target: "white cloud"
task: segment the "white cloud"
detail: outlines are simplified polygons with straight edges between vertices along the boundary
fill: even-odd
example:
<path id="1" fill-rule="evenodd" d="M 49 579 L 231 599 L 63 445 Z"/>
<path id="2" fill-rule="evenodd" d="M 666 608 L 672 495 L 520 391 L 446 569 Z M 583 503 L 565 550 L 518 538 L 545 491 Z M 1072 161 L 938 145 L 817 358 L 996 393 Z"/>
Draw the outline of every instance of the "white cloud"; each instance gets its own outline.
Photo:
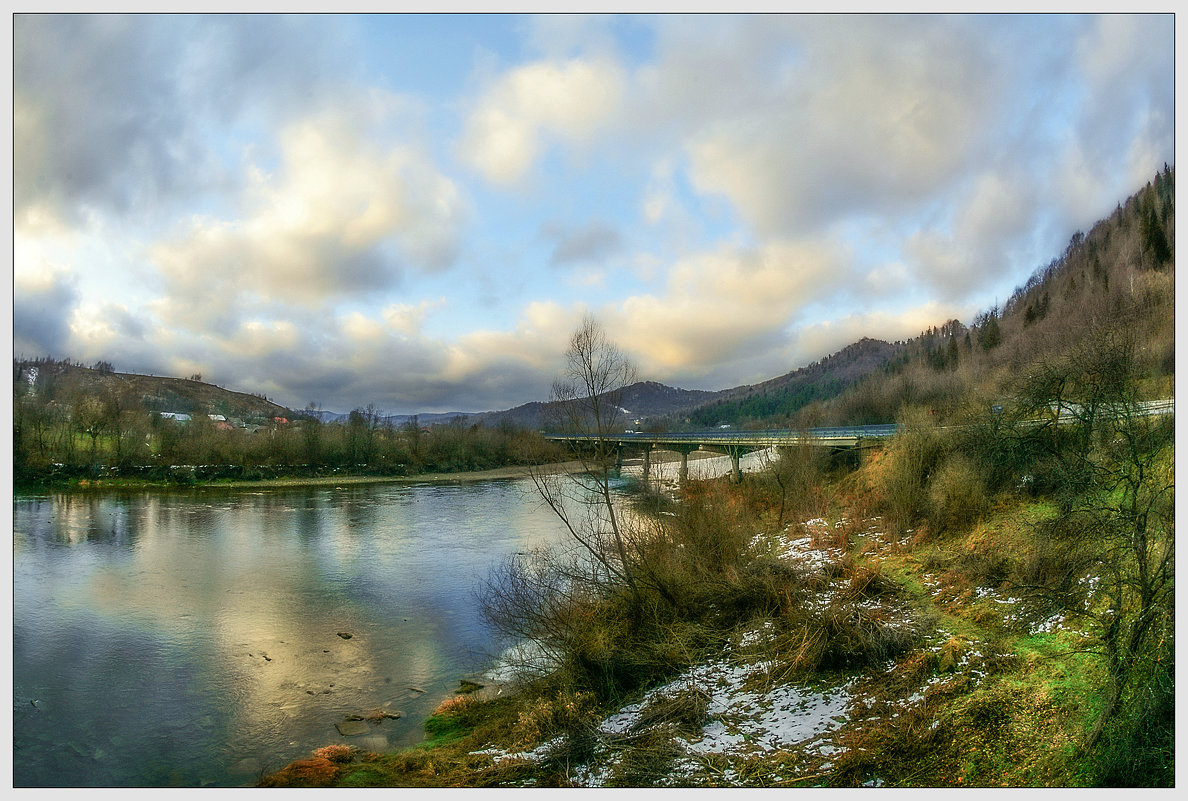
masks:
<path id="1" fill-rule="evenodd" d="M 991 52 L 976 30 L 941 17 L 906 22 L 895 17 L 807 19 L 788 45 L 799 56 L 784 69 L 785 81 L 766 81 L 767 97 L 729 118 L 709 120 L 690 135 L 687 146 L 693 184 L 701 193 L 725 195 L 750 227 L 765 236 L 795 233 L 830 225 L 840 219 L 868 213 L 903 214 L 954 177 L 985 144 L 990 116 L 1002 95 Z"/>
<path id="2" fill-rule="evenodd" d="M 756 351 L 766 351 L 783 338 L 805 304 L 838 291 L 850 283 L 850 260 L 843 249 L 827 241 L 811 242 L 776 241 L 756 248 L 741 248 L 728 245 L 683 259 L 669 269 L 663 295 L 635 295 L 600 313 L 607 325 L 620 336 L 620 344 L 635 355 L 643 372 L 650 376 L 695 375 L 708 373 L 733 360 L 754 358 Z"/>
<path id="3" fill-rule="evenodd" d="M 234 310 L 244 297 L 323 308 L 342 296 L 361 296 L 396 284 L 407 271 L 434 271 L 449 266 L 455 260 L 467 207 L 459 186 L 434 169 L 428 156 L 415 144 L 388 141 L 375 132 L 387 117 L 375 114 L 377 95 L 370 93 L 353 98 L 344 97 L 333 107 L 290 126 L 280 134 L 280 164 L 270 173 L 256 168 L 240 202 L 244 213 L 240 219 L 197 219 L 176 239 L 156 243 L 151 257 L 168 281 L 169 297 L 162 303 L 162 317 L 197 326 Z M 392 98 L 379 98 L 389 102 L 389 114 L 397 113 L 401 105 Z"/>
<path id="4" fill-rule="evenodd" d="M 404 336 L 411 337 L 419 335 L 424 321 L 430 312 L 438 308 L 443 308 L 448 305 L 447 299 L 443 297 L 434 301 L 424 300 L 414 306 L 409 304 L 398 304 L 390 305 L 384 308 L 382 314 L 384 320 L 389 329 Z"/>
<path id="5" fill-rule="evenodd" d="M 14 71 L 14 220 L 19 226 L 32 218 L 77 222 L 90 213 L 115 213 L 130 219 L 149 220 L 173 213 L 200 198 L 219 193 L 230 184 L 239 165 L 209 142 L 212 129 L 240 135 L 288 119 L 336 92 L 345 72 L 336 52 L 338 22 L 324 17 L 39 14 L 20 14 L 13 19 Z"/>
<path id="6" fill-rule="evenodd" d="M 1096 219 L 1086 207 L 1091 207 L 1099 215 L 1126 193 L 1135 191 L 1166 163 L 1174 163 L 1174 18 L 1171 14 L 1128 15 L 1109 14 L 1092 16 L 1074 45 L 1073 60 L 1081 80 L 1082 99 L 1072 119 L 1064 150 L 1056 157 L 1055 181 L 1071 181 L 1077 188 L 1072 192 L 1053 186 L 1052 198 L 1079 213 L 1073 224 L 1084 226 Z"/>
<path id="7" fill-rule="evenodd" d="M 967 300 L 976 292 L 1000 282 L 1022 258 L 1030 257 L 1030 250 L 1019 252 L 1020 242 L 1030 247 L 1029 235 L 1036 223 L 1036 189 L 1026 175 L 996 171 L 984 173 L 972 181 L 963 196 L 956 198 L 949 231 L 922 227 L 909 236 L 904 245 L 904 254 L 912 269 L 911 281 L 930 295 L 946 302 Z"/>
<path id="8" fill-rule="evenodd" d="M 577 58 L 565 61 L 541 61 L 517 67 L 495 81 L 478 101 L 468 120 L 459 149 L 460 156 L 491 182 L 507 185 L 517 183 L 527 174 L 540 156 L 546 139 L 559 138 L 571 144 L 582 144 L 594 137 L 617 110 L 624 89 L 625 75 L 619 66 L 611 60 L 585 60 Z"/>

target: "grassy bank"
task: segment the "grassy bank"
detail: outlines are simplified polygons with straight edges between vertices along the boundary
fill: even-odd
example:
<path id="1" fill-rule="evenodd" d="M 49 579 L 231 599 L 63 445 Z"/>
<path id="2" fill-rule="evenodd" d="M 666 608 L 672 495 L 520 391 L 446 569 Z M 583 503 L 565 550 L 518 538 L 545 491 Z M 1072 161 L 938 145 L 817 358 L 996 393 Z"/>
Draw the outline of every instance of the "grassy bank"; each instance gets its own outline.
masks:
<path id="1" fill-rule="evenodd" d="M 265 784 L 360 786 L 802 786 L 993 787 L 1172 785 L 1174 781 L 1174 636 L 1167 607 L 1151 607 L 1147 639 L 1131 641 L 1129 673 L 1119 676 L 1116 618 L 1135 623 L 1139 601 L 1126 593 L 1134 558 L 1118 551 L 1087 554 L 1077 521 L 1092 498 L 1098 524 L 1125 517 L 1124 488 L 1084 489 L 1076 499 L 1017 480 L 991 481 L 1002 460 L 978 456 L 977 444 L 939 429 L 926 429 L 853 459 L 804 454 L 734 486 L 723 480 L 688 483 L 675 504 L 660 506 L 631 542 L 636 589 L 612 581 L 557 589 L 569 566 L 541 556 L 507 566 L 489 612 L 493 621 L 540 643 L 553 659 L 511 696 L 485 701 L 461 694 L 443 704 L 426 724 L 427 743 L 397 754 L 364 754 L 342 746 L 268 777 Z M 1171 469 L 1171 440 L 1151 435 L 1144 477 Z M 1175 530 L 1156 523 L 1151 506 L 1150 548 L 1170 549 Z M 1021 467 L 1041 479 L 1034 460 Z"/>
<path id="2" fill-rule="evenodd" d="M 38 482 L 27 482 L 17 486 L 18 491 L 82 491 L 160 488 L 198 488 L 253 489 L 340 486 L 397 483 L 449 483 L 524 478 L 527 474 L 525 466 L 509 466 L 494 469 L 401 475 L 363 475 L 344 472 L 331 475 L 283 475 L 271 478 L 251 479 L 237 479 L 221 478 L 205 479 L 188 477 L 182 481 L 172 477 L 159 479 L 112 476 L 93 478 L 72 477 Z M 562 462 L 537 469 L 551 470 L 562 473 L 580 469 L 578 462 Z"/>
<path id="3" fill-rule="evenodd" d="M 205 478 L 187 468 L 174 468 L 172 473 L 157 471 L 150 477 L 134 477 L 102 474 L 90 471 L 20 482 L 16 486 L 17 491 L 91 491 L 160 488 L 203 488 L 254 489 L 339 486 L 396 483 L 454 483 L 526 478 L 529 468 L 524 465 L 509 465 L 490 469 L 431 472 L 416 472 L 398 475 L 375 475 L 354 473 L 344 470 L 336 470 L 330 475 L 316 474 L 286 474 L 282 471 L 274 477 L 243 479 L 219 477 Z M 539 474 L 564 474 L 582 471 L 584 467 L 579 461 L 561 461 L 551 464 L 532 466 L 532 470 Z M 678 454 L 657 451 L 652 457 L 655 464 L 680 460 Z M 689 459 L 712 458 L 720 455 L 709 453 L 693 453 Z"/>

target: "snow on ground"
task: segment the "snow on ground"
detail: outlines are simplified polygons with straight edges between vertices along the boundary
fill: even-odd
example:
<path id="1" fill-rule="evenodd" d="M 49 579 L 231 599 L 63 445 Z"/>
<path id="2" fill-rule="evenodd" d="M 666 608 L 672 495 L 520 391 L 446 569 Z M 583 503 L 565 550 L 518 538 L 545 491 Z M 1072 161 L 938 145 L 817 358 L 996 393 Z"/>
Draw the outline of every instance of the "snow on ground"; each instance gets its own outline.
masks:
<path id="1" fill-rule="evenodd" d="M 795 564 L 809 574 L 822 572 L 842 559 L 844 553 L 842 549 L 823 545 L 815 545 L 814 540 L 822 533 L 846 524 L 844 520 L 832 525 L 822 518 L 814 518 L 799 524 L 791 524 L 780 534 L 773 538 L 765 533 L 759 533 L 751 540 L 751 548 L 758 549 L 769 548 L 771 553 L 778 558 Z"/>
<path id="2" fill-rule="evenodd" d="M 707 755 L 752 756 L 796 748 L 806 755 L 828 756 L 838 750 L 829 736 L 845 723 L 854 680 L 824 690 L 789 684 L 770 685 L 765 678 L 770 665 L 762 661 L 748 661 L 738 654 L 728 654 L 723 658 L 690 668 L 669 683 L 651 690 L 637 702 L 626 706 L 601 721 L 597 727 L 598 743 L 590 760 L 570 770 L 570 778 L 577 786 L 603 787 L 614 775 L 633 739 L 663 726 L 672 731 L 672 742 L 680 750 L 666 772 L 666 782 L 677 783 L 703 772 Z M 647 716 L 652 707 L 689 691 L 704 693 L 708 700 L 704 713 L 705 721 L 696 731 L 675 731 L 671 722 L 660 719 L 650 723 Z M 495 764 L 513 760 L 540 762 L 568 744 L 562 736 L 527 751 L 511 752 L 492 747 L 471 753 L 489 756 Z M 745 637 L 740 645 L 753 644 L 764 637 L 758 629 Z"/>
<path id="3" fill-rule="evenodd" d="M 645 694 L 638 702 L 624 707 L 601 721 L 597 728 L 598 741 L 591 760 L 570 770 L 570 778 L 576 785 L 590 787 L 604 786 L 621 764 L 632 740 L 660 726 L 672 730 L 672 743 L 680 750 L 667 769 L 665 782 L 681 783 L 705 771 L 705 758 L 715 755 L 746 757 L 794 749 L 809 757 L 825 758 L 837 751 L 830 735 L 846 723 L 855 680 L 823 689 L 791 684 L 774 684 L 766 679 L 771 663 L 741 653 L 767 639 L 771 625 L 745 633 L 737 649 L 716 660 L 692 667 L 672 681 Z M 798 526 L 791 526 L 771 543 L 764 534 L 756 536 L 754 547 L 772 547 L 780 558 L 794 562 L 807 571 L 818 572 L 842 556 L 840 549 L 812 545 L 812 535 L 803 535 Z M 702 726 L 677 730 L 661 716 L 648 715 L 654 705 L 688 692 L 703 693 L 707 700 Z M 543 761 L 567 743 L 558 737 L 530 751 L 509 752 L 493 747 L 472 753 L 490 756 L 495 763 L 511 760 Z M 820 519 L 803 524 L 807 530 L 829 524 Z M 731 782 L 731 775 L 719 775 L 719 779 Z"/>
<path id="4" fill-rule="evenodd" d="M 922 649 L 942 655 L 942 668 L 925 676 L 897 698 L 885 698 L 876 688 L 879 677 L 893 674 L 900 666 L 893 658 L 879 671 L 827 687 L 772 682 L 763 646 L 775 633 L 775 626 L 769 621 L 741 636 L 737 645 L 719 658 L 691 668 L 598 722 L 592 756 L 569 769 L 569 779 L 579 787 L 601 787 L 631 774 L 633 760 L 640 759 L 633 746 L 655 747 L 656 734 L 672 747 L 653 779 L 658 785 L 749 784 L 739 773 L 748 759 L 770 757 L 794 776 L 828 771 L 837 752 L 843 727 L 877 725 L 880 720 L 896 718 L 924 702 L 929 690 L 960 675 L 978 682 L 986 677 L 986 661 L 1005 656 L 991 653 L 984 643 L 965 639 L 939 628 L 925 636 Z M 811 602 L 814 609 L 836 601 L 848 579 L 832 568 L 845 554 L 830 545 L 831 533 L 852 523 L 818 518 L 791 525 L 777 535 L 756 534 L 750 547 L 771 554 L 829 582 Z M 498 763 L 513 760 L 541 762 L 570 746 L 562 736 L 528 751 L 511 752 L 492 747 L 474 752 Z M 914 625 L 909 612 L 892 601 L 862 598 L 844 602 L 876 611 L 881 626 Z M 882 533 L 878 519 L 869 519 L 863 532 L 883 549 L 907 546 L 910 535 L 898 538 Z M 995 588 L 977 588 L 975 600 L 1001 604 L 1007 617 L 1019 612 L 1020 599 L 1000 596 Z M 1055 616 L 1030 626 L 1033 631 L 1050 631 L 1064 622 Z M 938 595 L 943 589 L 935 577 L 925 582 Z M 776 784 L 785 777 L 771 774 L 763 780 Z M 699 699 L 704 709 L 689 700 Z"/>

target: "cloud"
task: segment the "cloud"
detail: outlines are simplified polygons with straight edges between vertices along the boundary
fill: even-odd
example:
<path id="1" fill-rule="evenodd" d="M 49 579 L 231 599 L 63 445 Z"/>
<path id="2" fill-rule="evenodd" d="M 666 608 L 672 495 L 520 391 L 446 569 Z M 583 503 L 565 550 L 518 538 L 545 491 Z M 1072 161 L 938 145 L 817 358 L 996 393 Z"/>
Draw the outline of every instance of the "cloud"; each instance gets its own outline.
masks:
<path id="1" fill-rule="evenodd" d="M 1106 15 L 1095 16 L 1075 43 L 1074 57 L 1083 83 L 1083 102 L 1072 122 L 1075 133 L 1066 152 L 1062 177 L 1094 176 L 1082 193 L 1070 193 L 1063 200 L 1079 218 L 1086 216 L 1086 205 L 1098 210 L 1116 200 L 1118 185 L 1132 191 L 1150 178 L 1165 162 L 1174 163 L 1174 18 L 1170 15 Z"/>
<path id="2" fill-rule="evenodd" d="M 844 248 L 828 241 L 778 241 L 752 248 L 727 245 L 682 259 L 668 270 L 664 294 L 633 295 L 612 308 L 599 310 L 600 317 L 620 338 L 620 344 L 636 356 L 643 373 L 660 379 L 669 376 L 701 377 L 720 370 L 722 365 L 741 360 L 752 360 L 784 339 L 803 307 L 814 301 L 842 290 L 851 282 L 851 261 Z"/>
<path id="3" fill-rule="evenodd" d="M 618 231 L 599 221 L 592 221 L 573 229 L 556 223 L 545 224 L 541 228 L 541 234 L 545 239 L 554 242 L 549 261 L 550 265 L 555 267 L 602 262 L 622 251 L 625 244 L 622 237 Z"/>
<path id="4" fill-rule="evenodd" d="M 206 193 L 216 193 L 235 181 L 238 154 L 213 148 L 206 136 L 213 129 L 239 133 L 285 117 L 323 96 L 343 70 L 333 65 L 329 53 L 335 38 L 333 21 L 297 18 L 158 15 L 19 15 L 14 16 L 13 130 L 15 223 L 58 217 L 72 223 L 95 211 L 148 217 L 167 212 Z"/>
<path id="5" fill-rule="evenodd" d="M 614 115 L 623 93 L 626 76 L 615 61 L 575 59 L 563 61 L 539 61 L 516 68 L 497 79 L 477 101 L 466 123 L 459 149 L 459 156 L 488 180 L 496 184 L 511 185 L 523 180 L 540 156 L 548 140 L 555 138 L 578 145 L 593 138 Z"/>
<path id="6" fill-rule="evenodd" d="M 689 137 L 687 146 L 692 182 L 701 193 L 726 196 L 749 227 L 764 236 L 794 234 L 830 225 L 842 218 L 865 214 L 902 213 L 925 199 L 963 169 L 983 147 L 1003 91 L 988 44 L 975 28 L 948 19 L 906 20 L 890 17 L 807 18 L 792 39 L 799 57 L 764 85 L 768 95 L 739 114 L 707 121 Z"/>
<path id="7" fill-rule="evenodd" d="M 120 369 L 175 375 L 203 374 L 204 380 L 240 391 L 254 392 L 299 409 L 316 402 L 323 408 L 343 412 L 369 404 L 390 413 L 499 410 L 546 397 L 572 322 L 572 310 L 550 304 L 534 304 L 526 307 L 517 326 L 511 331 L 474 331 L 446 341 L 420 332 L 419 326 L 442 302 L 428 301 L 417 304 L 392 304 L 375 313 L 347 312 L 327 319 L 322 313 L 294 308 L 278 319 L 261 315 L 222 329 L 212 328 L 195 337 L 168 327 L 147 329 L 143 341 L 122 336 L 110 318 L 111 308 L 85 317 L 90 326 L 77 329 L 70 355 L 88 361 L 104 358 Z"/>
<path id="8" fill-rule="evenodd" d="M 1036 222 L 1036 188 L 1024 175 L 989 172 L 977 177 L 954 211 L 948 234 L 935 228 L 919 229 L 908 237 L 904 246 L 905 255 L 911 267 L 911 281 L 939 300 L 950 302 L 965 300 L 1000 281 L 1022 259 L 1031 256 L 1030 250 L 1020 253 L 1018 243 L 1030 244 L 1030 235 Z"/>
<path id="9" fill-rule="evenodd" d="M 13 322 L 14 354 L 30 357 L 50 355 L 60 358 L 74 355 L 69 350 L 71 342 L 70 320 L 79 298 L 77 288 L 70 278 L 51 272 L 45 272 L 38 275 L 19 275 L 14 279 Z"/>
<path id="10" fill-rule="evenodd" d="M 160 312 L 163 317 L 198 328 L 232 313 L 249 299 L 324 308 L 340 297 L 360 297 L 398 285 L 407 271 L 435 272 L 451 265 L 457 257 L 461 228 L 468 209 L 459 186 L 433 168 L 431 159 L 415 144 L 389 141 L 375 131 L 388 116 L 398 112 L 401 104 L 390 96 L 368 93 L 340 98 L 335 105 L 294 124 L 280 134 L 280 164 L 271 172 L 256 168 L 241 200 L 242 215 L 234 219 L 197 219 L 178 237 L 155 244 L 151 256 L 167 281 L 168 293 Z"/>

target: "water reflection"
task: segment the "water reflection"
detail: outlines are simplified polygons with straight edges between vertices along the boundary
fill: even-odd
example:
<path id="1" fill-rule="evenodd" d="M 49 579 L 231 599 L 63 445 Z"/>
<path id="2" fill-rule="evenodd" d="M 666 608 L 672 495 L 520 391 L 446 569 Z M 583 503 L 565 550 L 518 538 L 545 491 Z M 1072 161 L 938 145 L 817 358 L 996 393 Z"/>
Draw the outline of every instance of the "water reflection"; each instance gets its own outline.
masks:
<path id="1" fill-rule="evenodd" d="M 423 717 L 467 674 L 484 666 L 492 643 L 474 608 L 475 583 L 504 555 L 558 538 L 558 523 L 535 503 L 524 481 L 453 486 L 372 486 L 255 493 L 207 492 L 17 498 L 14 502 L 14 777 L 16 785 L 233 785 L 252 782 L 259 768 L 276 768 L 322 744 L 343 740 L 333 726 L 346 715 L 386 706 L 406 714 L 371 733 L 365 746 L 374 749 L 419 741 Z"/>

